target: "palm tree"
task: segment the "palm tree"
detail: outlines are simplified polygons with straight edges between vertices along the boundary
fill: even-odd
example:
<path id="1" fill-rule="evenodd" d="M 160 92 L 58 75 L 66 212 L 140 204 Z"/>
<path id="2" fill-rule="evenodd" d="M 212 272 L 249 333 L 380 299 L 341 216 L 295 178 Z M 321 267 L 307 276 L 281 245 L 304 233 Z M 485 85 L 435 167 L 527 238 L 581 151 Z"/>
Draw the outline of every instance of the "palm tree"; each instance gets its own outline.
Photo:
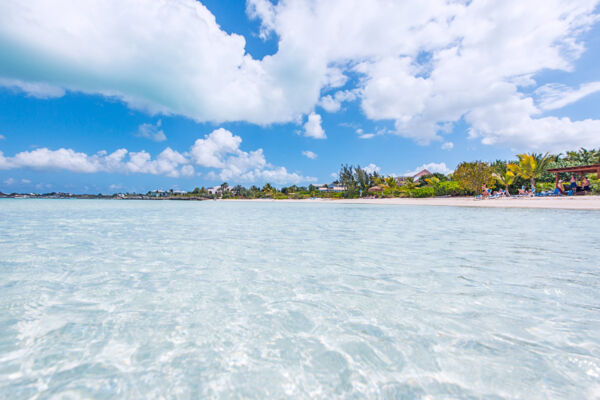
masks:
<path id="1" fill-rule="evenodd" d="M 593 149 L 589 150 L 585 148 L 581 148 L 577 151 L 571 151 L 567 152 L 566 159 L 580 164 L 591 164 L 595 163 L 600 162 L 600 150 Z"/>
<path id="2" fill-rule="evenodd" d="M 508 164 L 507 166 L 507 170 L 502 172 L 498 171 L 497 172 L 493 172 L 492 175 L 497 182 L 505 187 L 505 189 L 508 193 L 508 188 L 514 181 L 516 177 L 514 173 L 510 170 L 512 164 Z"/>
<path id="3" fill-rule="evenodd" d="M 548 168 L 548 164 L 555 158 L 548 153 L 544 154 L 530 153 L 532 154 L 518 154 L 517 156 L 519 160 L 517 164 L 511 164 L 507 165 L 507 169 L 515 175 L 530 180 L 533 189 L 535 186 L 535 179 L 541 175 Z"/>

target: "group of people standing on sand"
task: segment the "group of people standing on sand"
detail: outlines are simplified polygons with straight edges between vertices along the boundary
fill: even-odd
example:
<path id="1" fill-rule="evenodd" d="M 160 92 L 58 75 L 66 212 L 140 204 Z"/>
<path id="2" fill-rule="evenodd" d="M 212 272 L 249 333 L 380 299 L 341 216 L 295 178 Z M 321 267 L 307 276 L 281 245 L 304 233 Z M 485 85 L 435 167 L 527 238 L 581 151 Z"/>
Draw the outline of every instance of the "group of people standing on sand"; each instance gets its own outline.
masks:
<path id="1" fill-rule="evenodd" d="M 580 185 L 577 184 L 577 180 L 574 175 L 571 175 L 569 183 L 564 182 L 560 180 L 556 183 L 555 194 L 574 194 L 578 192 L 587 192 L 591 191 L 591 185 L 589 179 L 586 177 L 582 176 L 581 180 Z"/>

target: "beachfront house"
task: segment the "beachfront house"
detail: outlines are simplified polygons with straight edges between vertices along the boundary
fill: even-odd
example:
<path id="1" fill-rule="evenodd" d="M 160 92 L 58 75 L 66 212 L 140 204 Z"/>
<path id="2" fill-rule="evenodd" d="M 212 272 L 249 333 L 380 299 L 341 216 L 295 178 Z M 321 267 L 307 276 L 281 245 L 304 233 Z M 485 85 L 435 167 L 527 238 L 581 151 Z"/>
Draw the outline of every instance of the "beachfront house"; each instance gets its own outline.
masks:
<path id="1" fill-rule="evenodd" d="M 172 194 L 177 195 L 183 195 L 187 194 L 187 192 L 183 190 L 173 190 Z"/>
<path id="2" fill-rule="evenodd" d="M 319 184 L 315 185 L 320 192 L 342 192 L 346 190 L 346 187 L 338 184 L 330 183 L 332 184 Z"/>
<path id="3" fill-rule="evenodd" d="M 425 169 L 424 169 L 412 176 L 406 176 L 398 177 L 397 180 L 398 184 L 402 184 L 405 183 L 408 178 L 412 178 L 415 182 L 419 180 L 422 176 L 430 175 L 432 174 L 429 170 Z"/>
<path id="4" fill-rule="evenodd" d="M 169 192 L 168 191 L 160 190 L 156 190 L 148 192 L 148 195 L 151 197 L 155 197 L 157 198 L 162 197 L 167 197 L 169 196 Z"/>
<path id="5" fill-rule="evenodd" d="M 228 186 L 224 188 L 221 186 L 214 186 L 216 187 L 208 188 L 207 190 L 209 194 L 214 195 L 219 194 L 225 191 L 229 192 L 233 190 L 233 188 Z"/>

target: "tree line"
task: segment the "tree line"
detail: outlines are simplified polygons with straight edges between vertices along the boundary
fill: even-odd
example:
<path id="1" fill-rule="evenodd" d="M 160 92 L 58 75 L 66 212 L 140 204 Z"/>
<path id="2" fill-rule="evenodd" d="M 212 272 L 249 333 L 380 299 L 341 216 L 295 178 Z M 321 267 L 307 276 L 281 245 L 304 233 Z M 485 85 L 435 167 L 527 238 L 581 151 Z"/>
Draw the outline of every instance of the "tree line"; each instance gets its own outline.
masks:
<path id="1" fill-rule="evenodd" d="M 386 176 L 364 168 L 347 164 L 341 165 L 337 178 L 332 184 L 343 187 L 343 190 L 335 192 L 321 190 L 313 185 L 303 186 L 293 185 L 283 187 L 279 189 L 268 183 L 261 187 L 254 185 L 247 187 L 240 185 L 230 186 L 226 183 L 222 184 L 214 194 L 205 188 L 196 188 L 186 195 L 207 198 L 228 198 L 257 199 L 262 198 L 285 199 L 301 199 L 314 197 L 331 198 L 384 197 L 422 197 L 445 196 L 462 196 L 478 194 L 483 184 L 492 189 L 504 189 L 514 194 L 523 186 L 528 188 L 535 187 L 538 192 L 554 189 L 555 175 L 546 171 L 550 169 L 600 163 L 600 149 L 582 149 L 575 151 L 569 151 L 564 154 L 517 153 L 515 160 L 477 161 L 461 162 L 451 174 L 435 173 L 423 176 L 416 180 L 410 177 L 400 178 L 392 175 Z M 600 183 L 597 174 L 589 174 L 593 193 L 600 194 Z M 560 174 L 559 178 L 568 181 L 570 177 L 568 174 Z"/>

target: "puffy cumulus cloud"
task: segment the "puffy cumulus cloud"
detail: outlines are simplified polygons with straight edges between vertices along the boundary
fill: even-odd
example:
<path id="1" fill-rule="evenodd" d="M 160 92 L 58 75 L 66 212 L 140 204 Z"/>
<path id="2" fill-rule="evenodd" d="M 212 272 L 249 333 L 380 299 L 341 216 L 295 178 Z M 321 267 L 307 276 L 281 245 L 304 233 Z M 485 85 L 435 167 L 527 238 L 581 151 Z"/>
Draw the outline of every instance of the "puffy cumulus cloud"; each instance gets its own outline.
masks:
<path id="1" fill-rule="evenodd" d="M 431 162 L 433 163 L 424 164 L 418 167 L 413 170 L 405 172 L 402 176 L 406 176 L 411 177 L 422 171 L 426 169 L 432 173 L 441 173 L 445 175 L 450 174 L 454 170 L 449 169 L 444 162 L 439 163 Z"/>
<path id="2" fill-rule="evenodd" d="M 0 84 L 18 88 L 36 97 L 54 97 L 63 95 L 65 90 L 99 94 L 119 98 L 135 109 L 188 116 L 199 121 L 225 121 L 242 120 L 260 124 L 292 120 L 298 113 L 309 112 L 318 97 L 319 83 L 325 83 L 326 70 L 322 71 L 310 94 L 295 96 L 294 91 L 302 87 L 303 82 L 297 82 L 289 61 L 256 60 L 246 53 L 244 37 L 223 31 L 210 11 L 197 0 L 112 0 L 98 1 L 86 0 L 28 1 L 8 0 L 0 3 L 0 51 L 2 58 L 0 65 Z M 314 68 L 306 67 L 306 74 Z"/>
<path id="3" fill-rule="evenodd" d="M 309 150 L 305 150 L 307 151 L 302 151 L 302 155 L 310 159 L 315 159 L 317 158 L 317 154 Z"/>
<path id="4" fill-rule="evenodd" d="M 145 151 L 135 152 L 129 152 L 125 149 L 119 149 L 109 154 L 105 150 L 92 155 L 63 148 L 52 150 L 44 147 L 30 151 L 20 152 L 11 157 L 5 157 L 0 152 L 0 169 L 30 168 L 40 170 L 54 169 L 80 173 L 95 173 L 99 172 L 120 173 L 144 173 L 174 177 L 178 177 L 182 175 L 189 175 L 189 168 L 185 168 L 184 174 L 179 169 L 180 165 L 190 163 L 183 155 L 169 148 L 163 151 L 153 160 L 150 154 Z"/>
<path id="5" fill-rule="evenodd" d="M 377 172 L 378 174 L 380 171 L 382 169 L 373 163 L 370 163 L 370 164 L 364 167 L 363 169 L 369 173 L 372 174 Z"/>
<path id="6" fill-rule="evenodd" d="M 312 160 L 313 160 L 317 158 L 317 154 L 309 150 L 304 150 L 302 153 L 303 156 Z"/>
<path id="7" fill-rule="evenodd" d="M 239 152 L 239 147 L 242 140 L 240 136 L 234 136 L 230 131 L 220 128 L 201 139 L 197 139 L 191 149 L 190 153 L 193 159 L 196 164 L 205 167 L 218 168 L 222 168 L 226 165 L 223 157 L 229 154 Z"/>
<path id="8" fill-rule="evenodd" d="M 206 176 L 211 180 L 253 182 L 269 182 L 278 184 L 308 182 L 313 181 L 314 178 L 287 171 L 285 167 L 274 166 L 267 162 L 262 149 L 246 152 L 240 148 L 242 141 L 241 137 L 237 136 L 225 129 L 219 128 L 201 138 L 196 140 L 189 153 L 192 162 L 199 166 L 218 169 L 220 171 L 210 171 Z"/>
<path id="9" fill-rule="evenodd" d="M 316 182 L 316 178 L 312 177 L 306 177 L 294 172 L 290 172 L 284 167 L 271 167 L 262 170 L 256 169 L 248 171 L 238 177 L 238 180 L 246 182 L 267 182 L 279 184 L 296 184 L 304 182 Z M 218 176 L 223 180 L 227 180 L 227 176 L 222 173 Z"/>
<path id="10" fill-rule="evenodd" d="M 444 142 L 441 147 L 442 150 L 451 150 L 455 147 L 454 146 L 453 142 Z"/>
<path id="11" fill-rule="evenodd" d="M 6 138 L 4 135 L 0 134 L 0 140 L 5 140 Z"/>
<path id="12" fill-rule="evenodd" d="M 326 137 L 325 131 L 322 127 L 322 119 L 320 115 L 313 112 L 308 115 L 307 121 L 304 125 L 304 136 L 311 137 L 317 139 L 325 139 Z"/>
<path id="13" fill-rule="evenodd" d="M 360 92 L 359 90 L 341 90 L 331 95 L 327 95 L 322 97 L 319 101 L 319 105 L 328 112 L 332 113 L 340 110 L 343 102 L 350 101 L 354 101 L 357 97 Z"/>
<path id="14" fill-rule="evenodd" d="M 180 165 L 188 163 L 188 160 L 181 154 L 168 147 L 160 153 L 155 160 L 152 160 L 150 154 L 144 151 L 132 153 L 129 154 L 129 160 L 125 164 L 125 171 L 132 173 L 146 173 L 156 175 L 165 175 L 171 177 L 176 178 L 182 175 L 182 170 L 178 169 Z M 185 171 L 184 176 L 190 176 L 188 168 L 190 166 L 184 166 Z"/>
<path id="15" fill-rule="evenodd" d="M 597 120 L 575 121 L 541 113 L 572 102 L 596 89 L 592 82 L 570 92 L 561 89 L 557 99 L 547 88 L 536 93 L 535 74 L 547 69 L 574 71 L 574 61 L 586 50 L 581 36 L 598 20 L 598 0 L 508 0 L 504 1 L 390 0 L 289 0 L 283 1 L 247 0 L 248 15 L 261 21 L 261 37 L 278 37 L 278 51 L 258 61 L 245 52 L 245 38 L 222 30 L 209 10 L 196 0 L 81 0 L 31 1 L 7 0 L 0 2 L 0 84 L 16 87 L 38 97 L 60 96 L 66 90 L 114 96 L 134 107 L 154 113 L 181 114 L 202 121 L 245 121 L 261 124 L 295 121 L 298 117 L 310 113 L 306 133 L 315 137 L 326 137 L 317 114 L 311 112 L 317 104 L 329 112 L 339 111 L 343 100 L 335 89 L 345 87 L 355 96 L 368 119 L 394 121 L 394 133 L 424 144 L 441 140 L 448 127 L 463 119 L 471 124 L 472 135 L 485 143 L 524 148 L 600 145 L 600 136 L 589 133 L 597 127 Z M 496 110 L 509 110 L 501 125 L 486 120 Z M 518 102 L 526 106 L 519 114 L 511 109 Z"/>
<path id="16" fill-rule="evenodd" d="M 493 109 L 507 109 L 509 104 L 531 101 L 531 90 L 522 91 L 523 86 L 535 86 L 535 74 L 546 69 L 573 71 L 573 63 L 586 49 L 580 38 L 599 18 L 596 12 L 598 0 L 544 0 L 491 2 L 479 0 L 469 1 L 421 0 L 394 2 L 387 0 L 362 1 L 358 0 L 289 0 L 274 4 L 266 0 L 249 0 L 250 6 L 255 8 L 254 16 L 261 19 L 263 31 L 276 33 L 279 38 L 279 51 L 272 60 L 292 59 L 293 55 L 310 54 L 311 75 L 303 74 L 308 91 L 317 73 L 323 74 L 320 80 L 326 93 L 319 99 L 319 105 L 329 112 L 337 112 L 342 107 L 333 94 L 327 93 L 327 66 L 333 65 L 345 72 L 358 73 L 357 95 L 364 113 L 371 120 L 394 120 L 395 133 L 424 144 L 442 140 L 449 127 L 463 118 L 472 124 L 472 130 L 484 143 L 531 149 L 580 146 L 578 135 L 590 146 L 600 145 L 600 136 L 588 133 L 596 126 L 595 121 L 576 121 L 540 115 L 542 111 L 553 109 L 574 101 L 596 90 L 595 83 L 583 84 L 580 89 L 571 92 L 560 90 L 558 102 L 543 97 L 539 106 L 527 107 L 525 113 L 505 115 L 503 125 L 491 124 L 485 119 Z"/>
<path id="17" fill-rule="evenodd" d="M 161 127 L 163 122 L 159 119 L 156 124 L 144 123 L 139 126 L 135 136 L 144 138 L 159 142 L 165 141 L 167 139 L 165 134 Z"/>
<path id="18" fill-rule="evenodd" d="M 44 148 L 21 152 L 8 158 L 0 151 L 0 170 L 27 168 L 42 170 L 54 169 L 82 173 L 93 173 L 102 172 L 128 174 L 145 174 L 162 175 L 175 178 L 182 177 L 191 177 L 196 175 L 195 167 L 210 168 L 204 176 L 214 180 L 244 182 L 269 182 L 279 184 L 309 182 L 315 181 L 315 178 L 288 171 L 285 167 L 273 165 L 267 162 L 262 149 L 243 151 L 240 147 L 243 139 L 227 130 L 220 128 L 195 141 L 188 152 L 182 153 L 167 147 L 154 158 L 147 151 L 129 152 L 125 149 L 119 149 L 111 153 L 101 151 L 92 155 L 63 148 L 56 150 Z"/>

